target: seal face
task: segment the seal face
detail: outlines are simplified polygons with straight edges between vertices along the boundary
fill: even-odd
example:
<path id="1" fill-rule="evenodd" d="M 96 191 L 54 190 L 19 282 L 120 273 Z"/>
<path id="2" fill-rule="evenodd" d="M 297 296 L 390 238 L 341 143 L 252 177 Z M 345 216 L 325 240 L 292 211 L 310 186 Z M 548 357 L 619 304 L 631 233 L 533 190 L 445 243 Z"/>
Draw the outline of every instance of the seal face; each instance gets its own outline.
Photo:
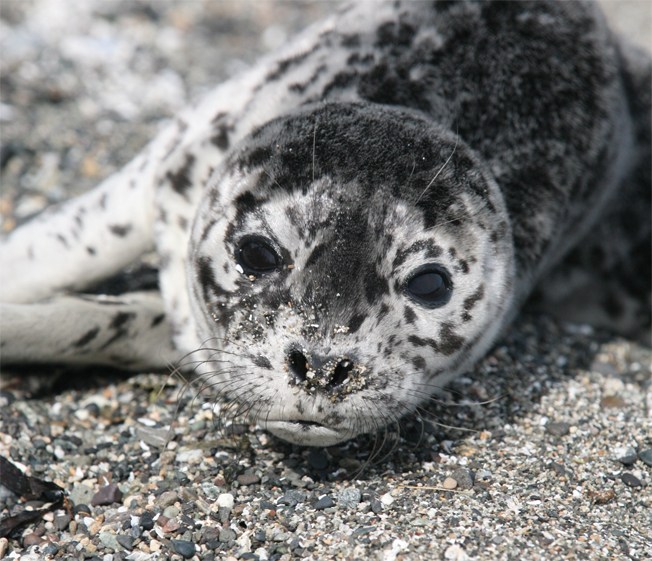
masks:
<path id="1" fill-rule="evenodd" d="M 10 361 L 92 362 L 151 368 L 174 360 L 203 376 L 202 386 L 223 394 L 243 412 L 281 438 L 304 445 L 330 445 L 396 422 L 484 354 L 537 284 L 546 309 L 571 309 L 564 303 L 578 291 L 601 303 L 616 292 L 627 305 L 611 306 L 607 324 L 628 332 L 649 324 L 649 282 L 633 283 L 631 271 L 650 262 L 650 58 L 619 45 L 591 5 L 540 1 L 535 3 L 475 2 L 365 2 L 350 6 L 242 76 L 224 84 L 196 107 L 180 115 L 133 163 L 91 192 L 19 229 L 2 243 L 4 313 L 12 327 L 2 346 Z M 121 271 L 154 244 L 160 259 L 160 292 L 132 292 L 118 296 L 61 296 L 61 292 L 78 292 Z M 67 255 L 63 265 L 51 257 L 63 247 Z"/>
<path id="2" fill-rule="evenodd" d="M 203 341 L 219 341 L 229 355 L 217 352 L 207 362 L 211 384 L 252 409 L 271 432 L 299 444 L 328 445 L 397 420 L 484 350 L 510 305 L 509 279 L 513 276 L 513 258 L 509 224 L 500 192 L 460 139 L 416 113 L 368 104 L 333 103 L 311 107 L 263 126 L 242 143 L 217 174 L 199 211 L 191 240 L 189 267 L 192 301 Z"/>

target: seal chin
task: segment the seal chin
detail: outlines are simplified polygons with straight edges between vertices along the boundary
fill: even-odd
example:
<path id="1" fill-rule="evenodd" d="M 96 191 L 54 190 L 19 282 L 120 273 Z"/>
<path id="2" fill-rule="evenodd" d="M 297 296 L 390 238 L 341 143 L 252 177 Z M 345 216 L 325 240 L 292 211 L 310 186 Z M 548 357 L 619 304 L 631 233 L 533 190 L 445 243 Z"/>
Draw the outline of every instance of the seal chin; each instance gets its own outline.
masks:
<path id="1" fill-rule="evenodd" d="M 340 430 L 328 427 L 313 421 L 301 420 L 291 420 L 287 421 L 268 421 L 263 425 L 266 430 L 278 437 L 290 443 L 305 446 L 331 446 L 348 440 L 356 436 L 355 432 L 348 430 Z"/>

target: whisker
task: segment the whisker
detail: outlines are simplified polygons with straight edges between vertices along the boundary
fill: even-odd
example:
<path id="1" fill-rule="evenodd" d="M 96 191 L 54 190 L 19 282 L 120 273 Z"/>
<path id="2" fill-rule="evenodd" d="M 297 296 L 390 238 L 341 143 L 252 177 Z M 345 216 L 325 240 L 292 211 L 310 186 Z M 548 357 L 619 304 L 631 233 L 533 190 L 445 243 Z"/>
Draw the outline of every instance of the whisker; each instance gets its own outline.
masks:
<path id="1" fill-rule="evenodd" d="M 422 192 L 416 200 L 414 204 L 418 204 L 423 197 L 433 184 L 451 160 L 457 148 L 459 140 L 459 135 L 456 135 L 455 144 L 451 153 L 447 159 L 444 163 L 436 173 L 435 175 Z"/>

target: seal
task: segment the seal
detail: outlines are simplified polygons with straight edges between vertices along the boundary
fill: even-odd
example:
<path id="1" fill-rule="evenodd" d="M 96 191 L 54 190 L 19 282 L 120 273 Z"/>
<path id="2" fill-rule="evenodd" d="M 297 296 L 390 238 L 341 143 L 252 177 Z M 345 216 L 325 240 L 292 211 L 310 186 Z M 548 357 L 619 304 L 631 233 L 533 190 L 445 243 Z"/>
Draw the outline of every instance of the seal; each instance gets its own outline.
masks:
<path id="1" fill-rule="evenodd" d="M 350 4 L 241 76 L 224 83 L 193 108 L 184 112 L 124 169 L 91 191 L 21 226 L 2 241 L 3 361 L 110 364 L 128 368 L 160 368 L 171 362 L 198 373 L 204 384 L 278 437 L 303 445 L 327 446 L 398 421 L 485 354 L 534 290 L 539 306 L 573 320 L 589 321 L 634 336 L 650 326 L 650 57 L 612 35 L 596 5 L 572 2 L 396 2 Z M 128 267 L 153 245 L 159 257 L 159 290 L 132 291 L 116 296 L 88 292 L 91 287 Z"/>

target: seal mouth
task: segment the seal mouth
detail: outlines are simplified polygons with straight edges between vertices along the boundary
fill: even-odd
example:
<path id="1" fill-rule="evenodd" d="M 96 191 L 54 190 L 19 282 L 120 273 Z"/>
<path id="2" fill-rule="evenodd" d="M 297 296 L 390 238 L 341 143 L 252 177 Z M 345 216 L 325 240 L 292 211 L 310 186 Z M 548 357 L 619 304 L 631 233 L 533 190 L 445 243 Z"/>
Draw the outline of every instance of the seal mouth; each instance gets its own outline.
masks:
<path id="1" fill-rule="evenodd" d="M 272 421 L 268 420 L 263 426 L 267 431 L 288 442 L 304 446 L 329 446 L 341 443 L 356 436 L 355 432 L 348 430 L 335 429 L 324 425 L 318 422 L 310 420 L 300 420 Z"/>

